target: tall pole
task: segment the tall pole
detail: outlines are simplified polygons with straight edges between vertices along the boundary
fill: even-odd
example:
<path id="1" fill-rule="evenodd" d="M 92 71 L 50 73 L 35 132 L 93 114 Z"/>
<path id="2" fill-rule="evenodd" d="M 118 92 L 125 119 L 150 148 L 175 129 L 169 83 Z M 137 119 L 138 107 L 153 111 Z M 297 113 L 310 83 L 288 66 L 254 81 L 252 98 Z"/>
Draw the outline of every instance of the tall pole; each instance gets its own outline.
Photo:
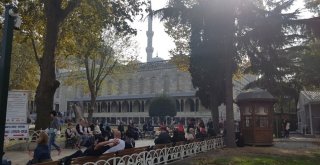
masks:
<path id="1" fill-rule="evenodd" d="M 5 15 L 4 28 L 3 35 L 1 52 L 0 67 L 0 150 L 1 148 L 0 153 L 1 157 L 0 162 L 1 163 L 3 158 L 4 152 L 4 141 L 5 127 L 6 119 L 7 103 L 8 95 L 9 77 L 10 73 L 11 55 L 12 47 L 13 33 L 14 23 L 15 17 L 11 16 L 9 12 L 13 12 L 14 6 L 12 5 L 6 5 L 5 8 Z"/>

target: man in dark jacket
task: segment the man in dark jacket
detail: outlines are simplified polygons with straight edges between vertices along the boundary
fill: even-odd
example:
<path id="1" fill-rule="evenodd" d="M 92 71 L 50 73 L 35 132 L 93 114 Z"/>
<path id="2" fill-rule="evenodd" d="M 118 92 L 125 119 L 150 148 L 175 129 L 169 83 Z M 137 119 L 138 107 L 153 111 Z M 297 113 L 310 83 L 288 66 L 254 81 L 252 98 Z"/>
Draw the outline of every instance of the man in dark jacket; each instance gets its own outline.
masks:
<path id="1" fill-rule="evenodd" d="M 167 131 L 165 127 L 161 127 L 160 130 L 161 128 L 161 133 L 159 135 L 155 140 L 154 143 L 157 144 L 164 144 L 171 143 L 171 141 L 172 141 L 170 136 Z"/>

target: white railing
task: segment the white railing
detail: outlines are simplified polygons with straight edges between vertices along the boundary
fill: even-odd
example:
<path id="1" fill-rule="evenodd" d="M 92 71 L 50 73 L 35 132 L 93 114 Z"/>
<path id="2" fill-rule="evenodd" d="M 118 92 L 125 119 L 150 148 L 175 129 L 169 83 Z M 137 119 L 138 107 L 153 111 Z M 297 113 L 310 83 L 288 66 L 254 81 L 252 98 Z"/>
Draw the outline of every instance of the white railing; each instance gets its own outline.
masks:
<path id="1" fill-rule="evenodd" d="M 83 165 L 151 165 L 166 164 L 173 161 L 184 159 L 182 158 L 193 156 L 199 153 L 207 151 L 224 147 L 223 138 L 218 136 L 217 138 L 209 139 L 202 141 L 176 146 L 153 150 L 140 152 L 141 153 L 135 153 L 131 155 L 126 155 L 121 157 L 117 157 L 111 158 L 107 160 L 99 160 L 95 162 L 88 162 Z"/>

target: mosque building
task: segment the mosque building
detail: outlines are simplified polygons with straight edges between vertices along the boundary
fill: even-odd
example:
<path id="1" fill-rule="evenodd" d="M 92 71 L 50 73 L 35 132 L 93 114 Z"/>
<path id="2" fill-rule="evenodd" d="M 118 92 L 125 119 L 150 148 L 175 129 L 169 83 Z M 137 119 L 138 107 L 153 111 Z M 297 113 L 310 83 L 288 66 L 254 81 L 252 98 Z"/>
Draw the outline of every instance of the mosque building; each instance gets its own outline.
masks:
<path id="1" fill-rule="evenodd" d="M 105 79 L 101 91 L 98 96 L 96 108 L 93 114 L 93 118 L 98 119 L 106 119 L 108 123 L 115 124 L 117 120 L 127 123 L 131 120 L 136 123 L 142 123 L 151 119 L 149 116 L 148 111 L 151 99 L 160 94 L 165 94 L 173 97 L 176 103 L 177 115 L 175 118 L 186 122 L 189 118 L 201 118 L 206 122 L 211 116 L 211 110 L 207 109 L 201 105 L 199 98 L 195 96 L 196 90 L 192 85 L 190 73 L 179 70 L 174 64 L 162 59 L 158 57 L 153 57 L 152 37 L 154 33 L 152 29 L 152 17 L 148 17 L 148 31 L 146 32 L 148 40 L 146 51 L 147 53 L 147 62 L 138 64 L 138 68 L 134 71 L 128 72 L 119 77 L 114 77 L 110 76 Z M 70 118 L 73 117 L 72 105 L 76 104 L 81 106 L 84 111 L 84 116 L 87 116 L 88 109 L 90 102 L 90 96 L 83 91 L 83 86 L 73 86 L 65 84 L 63 80 L 68 76 L 68 73 L 60 73 L 56 76 L 61 82 L 60 86 L 57 90 L 54 99 L 55 109 L 63 113 Z M 256 76 L 250 75 L 246 75 L 238 80 L 234 80 L 234 96 L 236 96 L 246 84 L 255 80 Z M 225 119 L 225 106 L 220 106 L 219 118 L 222 123 Z M 235 120 L 240 120 L 239 109 L 235 106 L 234 110 L 235 114 Z M 151 120 L 156 123 L 156 119 Z"/>

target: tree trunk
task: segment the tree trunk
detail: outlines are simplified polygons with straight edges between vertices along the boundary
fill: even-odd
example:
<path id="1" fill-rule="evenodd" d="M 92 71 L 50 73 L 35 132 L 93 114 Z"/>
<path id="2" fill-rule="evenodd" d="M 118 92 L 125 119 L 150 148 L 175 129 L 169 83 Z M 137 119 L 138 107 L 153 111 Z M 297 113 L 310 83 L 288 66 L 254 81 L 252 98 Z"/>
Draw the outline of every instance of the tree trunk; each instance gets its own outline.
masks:
<path id="1" fill-rule="evenodd" d="M 90 124 L 92 122 L 93 114 L 93 113 L 95 109 L 96 100 L 96 96 L 95 95 L 91 95 L 90 108 L 89 106 L 88 113 L 88 118 L 87 119 Z"/>
<path id="2" fill-rule="evenodd" d="M 59 86 L 60 82 L 56 80 L 55 70 L 56 72 L 55 63 L 55 51 L 57 46 L 58 38 L 59 26 L 67 16 L 74 8 L 80 4 L 80 0 L 70 0 L 63 10 L 62 7 L 62 1 L 54 0 L 47 0 L 43 1 L 45 17 L 46 17 L 46 29 L 44 41 L 44 50 L 42 58 L 39 59 L 40 73 L 40 80 L 36 92 L 35 101 L 36 105 L 37 117 L 35 130 L 48 128 L 50 121 L 50 113 L 53 109 L 53 105 L 54 95 L 56 90 Z"/>
<path id="3" fill-rule="evenodd" d="M 233 82 L 232 82 L 234 66 L 234 58 L 236 53 L 234 40 L 235 36 L 235 18 L 236 7 L 240 1 L 238 0 L 224 0 L 222 6 L 224 18 L 223 25 L 224 23 L 224 42 L 225 68 L 225 79 L 226 87 L 225 85 L 226 97 L 225 101 L 226 105 L 226 135 L 225 142 L 227 147 L 236 147 L 235 140 L 234 118 L 233 105 Z"/>
<path id="4" fill-rule="evenodd" d="M 217 134 L 219 131 L 219 111 L 218 106 L 219 108 L 218 101 L 213 97 L 211 101 L 211 112 L 212 120 L 214 125 L 214 129 L 216 132 Z"/>
<path id="5" fill-rule="evenodd" d="M 57 19 L 53 12 L 48 14 L 46 26 L 46 31 L 44 43 L 44 51 L 43 56 L 40 61 L 40 80 L 36 92 L 35 100 L 36 106 L 37 115 L 36 126 L 35 128 L 36 130 L 48 128 L 50 121 L 50 113 L 53 109 L 53 103 L 55 91 L 59 87 L 60 83 L 56 80 L 55 69 L 55 51 L 57 44 L 59 28 L 59 24 L 60 22 L 58 18 Z"/>
<path id="6" fill-rule="evenodd" d="M 235 140 L 234 118 L 233 105 L 233 91 L 232 74 L 233 76 L 232 69 L 232 57 L 228 56 L 227 55 L 226 64 L 226 71 L 225 75 L 226 85 L 226 129 L 227 131 L 226 136 L 225 140 L 226 138 L 225 144 L 226 142 L 227 147 L 236 147 Z"/>
<path id="7" fill-rule="evenodd" d="M 81 106 L 77 105 L 73 105 L 73 109 L 75 116 L 75 122 L 79 122 L 82 117 L 83 119 L 83 108 Z"/>

